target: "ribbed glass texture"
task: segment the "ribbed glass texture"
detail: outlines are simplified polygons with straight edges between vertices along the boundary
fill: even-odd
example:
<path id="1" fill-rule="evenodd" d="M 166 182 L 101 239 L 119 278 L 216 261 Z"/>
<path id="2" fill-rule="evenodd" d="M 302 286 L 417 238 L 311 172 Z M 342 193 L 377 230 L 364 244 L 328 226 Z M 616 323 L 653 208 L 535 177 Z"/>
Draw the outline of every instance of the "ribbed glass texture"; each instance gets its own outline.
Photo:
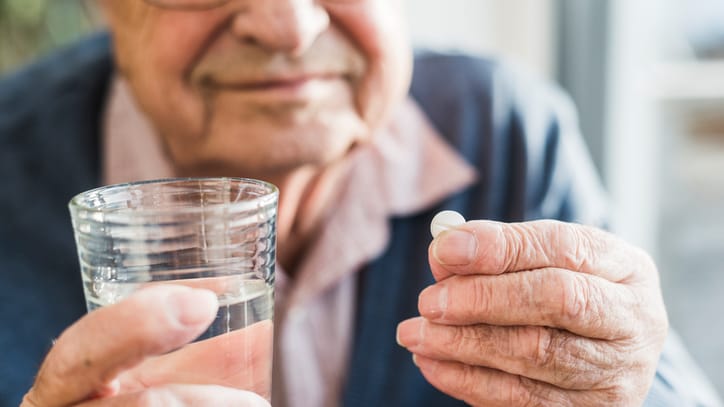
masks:
<path id="1" fill-rule="evenodd" d="M 149 285 L 170 283 L 209 289 L 217 293 L 220 307 L 216 320 L 203 335 L 202 339 L 239 329 L 260 321 L 272 319 L 275 252 L 275 228 L 278 191 L 273 185 L 256 180 L 232 178 L 209 178 L 205 179 L 171 179 L 107 186 L 82 193 L 73 198 L 69 204 L 74 230 L 88 310 L 118 302 L 136 290 Z"/>

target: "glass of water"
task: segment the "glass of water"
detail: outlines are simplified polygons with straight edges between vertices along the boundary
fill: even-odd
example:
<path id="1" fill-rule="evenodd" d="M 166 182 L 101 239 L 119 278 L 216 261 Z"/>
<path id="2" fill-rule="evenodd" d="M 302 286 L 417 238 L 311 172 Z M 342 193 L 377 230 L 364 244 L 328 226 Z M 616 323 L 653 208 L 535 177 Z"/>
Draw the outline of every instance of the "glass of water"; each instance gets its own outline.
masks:
<path id="1" fill-rule="evenodd" d="M 207 289 L 216 293 L 220 306 L 214 321 L 192 346 L 198 346 L 205 342 L 224 347 L 232 360 L 259 366 L 258 355 L 272 355 L 273 288 L 274 284 L 276 221 L 278 190 L 271 184 L 256 180 L 236 178 L 201 178 L 197 179 L 171 179 L 105 186 L 79 194 L 69 204 L 80 263 L 85 296 L 89 311 L 121 301 L 138 289 L 156 284 L 175 284 Z M 253 390 L 269 399 L 271 387 L 271 359 L 261 371 L 227 372 L 223 376 L 234 379 L 221 384 Z M 251 337 L 256 342 L 263 338 L 265 343 L 251 343 Z M 188 380 L 194 380 L 193 372 L 189 372 Z M 244 335 L 254 330 L 256 335 Z"/>

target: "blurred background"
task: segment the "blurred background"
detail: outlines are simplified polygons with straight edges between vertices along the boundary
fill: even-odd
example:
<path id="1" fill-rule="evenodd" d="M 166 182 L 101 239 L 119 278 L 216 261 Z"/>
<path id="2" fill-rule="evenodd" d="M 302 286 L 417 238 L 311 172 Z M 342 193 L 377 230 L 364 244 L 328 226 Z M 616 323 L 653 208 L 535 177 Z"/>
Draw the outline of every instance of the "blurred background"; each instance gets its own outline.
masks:
<path id="1" fill-rule="evenodd" d="M 672 325 L 676 328 L 720 393 L 724 393 L 724 321 L 721 316 L 724 309 L 724 1 L 718 0 L 490 0 L 408 0 L 411 35 L 418 46 L 500 57 L 536 76 L 557 82 L 569 92 L 579 108 L 581 127 L 610 197 L 615 231 L 629 241 L 646 249 L 654 256 L 662 274 L 662 283 Z M 42 54 L 68 43 L 99 27 L 97 13 L 79 0 L 0 0 L 0 76 L 7 73 Z"/>

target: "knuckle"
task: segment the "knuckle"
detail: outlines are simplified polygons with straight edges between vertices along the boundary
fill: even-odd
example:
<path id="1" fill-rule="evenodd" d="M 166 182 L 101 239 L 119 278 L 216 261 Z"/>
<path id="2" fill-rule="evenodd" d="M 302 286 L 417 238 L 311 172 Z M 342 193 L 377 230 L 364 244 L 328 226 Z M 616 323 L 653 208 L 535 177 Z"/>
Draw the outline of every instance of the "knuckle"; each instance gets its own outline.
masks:
<path id="1" fill-rule="evenodd" d="M 546 265 L 556 265 L 567 266 L 578 262 L 579 254 L 579 248 L 574 227 L 570 224 L 554 220 L 543 220 L 541 224 L 539 236 L 541 248 L 540 253 L 546 255 Z"/>
<path id="2" fill-rule="evenodd" d="M 473 336 L 472 327 L 462 326 L 464 327 L 451 327 L 452 333 L 448 336 L 448 340 L 441 344 L 441 349 L 442 351 L 451 355 L 460 355 L 466 353 L 470 353 L 466 351 L 470 345 L 470 340 Z"/>
<path id="3" fill-rule="evenodd" d="M 559 385 L 568 386 L 581 379 L 581 364 L 572 348 L 571 341 L 571 337 L 567 334 L 555 329 L 545 328 L 539 328 L 533 356 L 533 362 L 540 370 L 552 372 L 555 383 Z"/>
<path id="4" fill-rule="evenodd" d="M 595 361 L 591 361 L 592 357 L 590 350 L 580 342 L 578 338 L 566 332 L 551 328 L 538 328 L 535 334 L 534 344 L 530 358 L 531 362 L 539 370 L 551 373 L 552 383 L 560 387 L 569 388 L 578 388 L 584 383 L 590 384 L 603 379 L 599 371 L 606 370 L 607 365 L 596 365 Z"/>
<path id="5" fill-rule="evenodd" d="M 540 406 L 540 404 L 534 395 L 532 389 L 535 385 L 533 382 L 525 378 L 518 376 L 514 383 L 510 386 L 508 396 L 507 404 L 513 406 L 527 407 Z"/>
<path id="6" fill-rule="evenodd" d="M 501 390 L 502 400 L 502 404 L 509 406 L 523 406 L 530 405 L 533 396 L 527 392 L 522 383 L 523 378 L 519 376 L 516 376 L 509 385 L 504 387 Z"/>
<path id="7" fill-rule="evenodd" d="M 475 318 L 478 313 L 486 314 L 491 310 L 494 293 L 490 284 L 487 284 L 487 279 L 480 277 L 474 277 L 471 285 L 472 293 L 471 303 L 467 304 L 462 304 L 463 306 L 468 307 L 473 306 L 470 310 L 471 315 L 464 315 L 469 318 Z"/>
<path id="8" fill-rule="evenodd" d="M 510 397 L 510 406 L 531 407 L 553 406 L 562 407 L 573 406 L 570 399 L 566 396 L 564 392 L 560 391 L 553 387 L 524 377 L 519 376 L 516 385 L 512 386 Z"/>
<path id="9" fill-rule="evenodd" d="M 551 347 L 557 350 L 554 356 L 547 367 L 553 374 L 553 379 L 557 385 L 567 388 L 577 388 L 590 385 L 592 380 L 599 375 L 592 368 L 591 363 L 587 360 L 588 356 L 585 351 L 578 344 L 574 344 L 574 338 L 567 333 L 559 332 L 554 335 Z"/>
<path id="10" fill-rule="evenodd" d="M 564 319 L 563 322 L 580 320 L 586 318 L 589 314 L 591 303 L 591 289 L 589 284 L 581 277 L 570 273 L 557 273 L 557 282 L 561 288 L 561 296 L 560 300 L 561 308 L 561 314 Z"/>
<path id="11" fill-rule="evenodd" d="M 569 266 L 570 264 L 574 270 L 579 271 L 586 269 L 591 264 L 596 263 L 596 257 L 603 249 L 604 244 L 599 235 L 599 231 L 589 226 L 578 226 L 570 228 L 572 241 L 571 244 L 574 249 L 571 253 L 572 257 L 568 259 Z"/>
<path id="12" fill-rule="evenodd" d="M 547 367 L 552 365 L 557 354 L 557 347 L 550 330 L 543 328 L 535 329 L 535 334 L 534 345 L 532 349 L 533 353 L 531 358 L 534 364 L 540 367 Z"/>
<path id="13" fill-rule="evenodd" d="M 528 349 L 527 345 L 531 343 L 531 334 L 538 328 L 532 327 L 520 327 L 504 328 L 497 327 L 493 328 L 489 328 L 489 343 L 488 347 L 493 349 L 495 354 L 507 361 L 515 361 L 520 357 L 521 349 Z M 532 358 L 525 354 L 522 357 L 529 360 Z"/>
<path id="14" fill-rule="evenodd" d="M 504 255 L 504 261 L 499 270 L 514 270 L 517 264 L 521 264 L 522 249 L 528 246 L 523 243 L 527 240 L 528 232 L 524 223 L 518 224 L 510 224 L 509 227 L 504 228 L 503 231 L 505 246 Z"/>

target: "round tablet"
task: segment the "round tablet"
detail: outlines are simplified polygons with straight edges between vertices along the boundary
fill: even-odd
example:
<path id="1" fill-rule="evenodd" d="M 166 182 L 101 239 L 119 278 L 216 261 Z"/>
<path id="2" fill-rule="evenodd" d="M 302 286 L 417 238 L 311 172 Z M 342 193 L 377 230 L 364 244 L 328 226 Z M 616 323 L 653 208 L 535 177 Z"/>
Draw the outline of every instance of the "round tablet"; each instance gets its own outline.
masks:
<path id="1" fill-rule="evenodd" d="M 448 210 L 443 211 L 435 215 L 431 222 L 430 228 L 433 238 L 436 238 L 442 231 L 450 229 L 463 224 L 467 221 L 465 219 L 459 212 Z"/>

